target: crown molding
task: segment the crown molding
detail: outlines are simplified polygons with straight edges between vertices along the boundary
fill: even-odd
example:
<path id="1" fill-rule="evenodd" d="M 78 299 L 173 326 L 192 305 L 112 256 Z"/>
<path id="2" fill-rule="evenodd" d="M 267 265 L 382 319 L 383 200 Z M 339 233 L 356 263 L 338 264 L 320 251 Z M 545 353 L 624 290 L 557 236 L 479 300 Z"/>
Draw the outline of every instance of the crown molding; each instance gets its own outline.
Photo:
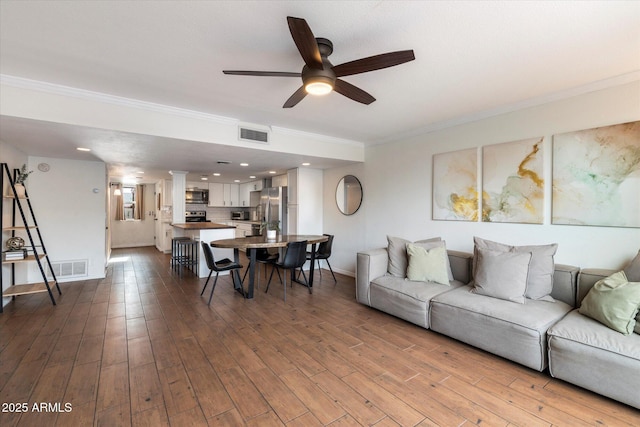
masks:
<path id="1" fill-rule="evenodd" d="M 305 138 L 316 139 L 323 142 L 361 147 L 365 145 L 361 142 L 344 139 L 281 127 L 246 123 L 237 119 L 186 109 L 128 98 L 46 82 L 8 75 L 0 74 L 0 84 L 12 87 L 63 96 L 70 97 L 96 102 L 131 108 L 194 119 L 202 120 L 218 124 L 238 126 L 246 124 L 250 126 L 270 129 L 274 132 Z"/>
<path id="2" fill-rule="evenodd" d="M 47 82 L 39 81 L 8 75 L 0 74 L 0 84 L 17 88 L 76 98 L 101 103 L 110 104 L 123 107 L 132 108 L 171 115 L 213 122 L 218 124 L 237 125 L 239 121 L 234 119 L 182 108 L 175 107 L 144 101 L 76 88 Z"/>
<path id="3" fill-rule="evenodd" d="M 381 140 L 373 141 L 368 145 L 378 145 L 388 143 L 405 139 L 477 121 L 546 104 L 553 102 L 565 100 L 573 97 L 630 83 L 640 80 L 640 70 L 633 72 L 594 82 L 538 97 L 484 111 L 439 122 L 434 123 L 388 138 Z"/>

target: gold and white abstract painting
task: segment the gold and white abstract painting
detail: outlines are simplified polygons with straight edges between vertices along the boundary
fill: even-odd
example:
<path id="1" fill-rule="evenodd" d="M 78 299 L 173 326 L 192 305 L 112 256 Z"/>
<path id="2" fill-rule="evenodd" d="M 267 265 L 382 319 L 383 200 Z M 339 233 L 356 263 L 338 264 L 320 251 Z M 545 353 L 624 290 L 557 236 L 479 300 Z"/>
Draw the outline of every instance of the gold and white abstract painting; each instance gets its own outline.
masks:
<path id="1" fill-rule="evenodd" d="M 478 221 L 478 202 L 477 158 L 477 148 L 453 152 L 434 154 L 433 159 L 433 187 L 432 216 L 434 220 Z"/>
<path id="2" fill-rule="evenodd" d="M 628 227 L 640 227 L 640 121 L 553 135 L 553 173 L 552 224 Z"/>
<path id="3" fill-rule="evenodd" d="M 535 138 L 487 146 L 483 147 L 482 172 L 482 222 L 500 222 L 542 224 L 544 215 L 543 137 Z"/>

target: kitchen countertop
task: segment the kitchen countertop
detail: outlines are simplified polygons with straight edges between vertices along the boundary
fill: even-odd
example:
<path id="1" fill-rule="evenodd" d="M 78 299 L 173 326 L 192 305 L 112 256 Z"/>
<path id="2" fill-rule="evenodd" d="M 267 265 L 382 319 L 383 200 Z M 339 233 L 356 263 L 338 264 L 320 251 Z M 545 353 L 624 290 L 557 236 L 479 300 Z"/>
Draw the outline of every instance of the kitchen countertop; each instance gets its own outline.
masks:
<path id="1" fill-rule="evenodd" d="M 191 222 L 189 223 L 172 223 L 171 225 L 174 227 L 186 230 L 195 230 L 216 229 L 232 229 L 237 228 L 234 226 L 211 222 Z"/>
<path id="2" fill-rule="evenodd" d="M 261 224 L 261 221 L 255 220 L 232 219 L 227 219 L 213 218 L 212 221 L 223 222 L 235 222 L 242 223 L 257 224 Z"/>

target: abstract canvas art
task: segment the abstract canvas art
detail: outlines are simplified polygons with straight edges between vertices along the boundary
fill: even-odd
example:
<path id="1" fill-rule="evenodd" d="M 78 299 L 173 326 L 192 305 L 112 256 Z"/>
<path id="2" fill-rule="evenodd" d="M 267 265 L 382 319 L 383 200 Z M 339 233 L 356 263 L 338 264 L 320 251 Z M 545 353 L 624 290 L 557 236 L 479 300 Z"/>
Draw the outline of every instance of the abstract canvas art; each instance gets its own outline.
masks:
<path id="1" fill-rule="evenodd" d="M 552 224 L 559 224 L 628 227 L 640 227 L 640 121 L 553 135 L 553 175 Z"/>
<path id="2" fill-rule="evenodd" d="M 437 220 L 478 221 L 478 215 L 477 162 L 477 148 L 438 154 L 433 155 L 433 184 L 432 219 Z"/>
<path id="3" fill-rule="evenodd" d="M 542 224 L 544 214 L 543 137 L 535 138 L 483 147 L 482 170 L 482 222 L 498 222 Z"/>

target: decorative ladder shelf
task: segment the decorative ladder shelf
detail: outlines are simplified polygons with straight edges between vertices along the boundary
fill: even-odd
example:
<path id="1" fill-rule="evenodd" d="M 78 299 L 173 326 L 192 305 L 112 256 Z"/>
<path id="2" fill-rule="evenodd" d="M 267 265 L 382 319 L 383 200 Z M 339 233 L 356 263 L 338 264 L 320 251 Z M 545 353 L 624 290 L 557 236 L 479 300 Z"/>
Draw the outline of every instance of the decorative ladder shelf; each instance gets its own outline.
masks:
<path id="1" fill-rule="evenodd" d="M 5 297 L 14 297 L 21 295 L 48 292 L 52 304 L 57 305 L 51 288 L 54 283 L 59 295 L 61 295 L 61 291 L 54 272 L 48 255 L 26 189 L 23 197 L 16 190 L 16 178 L 20 170 L 14 169 L 12 177 L 7 163 L 1 163 L 2 172 L 0 174 L 0 191 L 5 191 L 5 180 L 7 180 L 9 193 L 4 195 L 0 200 L 0 213 L 4 213 L 4 200 L 12 200 L 11 225 L 5 225 L 3 215 L 2 233 L 10 232 L 12 237 L 16 237 L 16 233 L 26 233 L 28 242 L 25 248 L 27 253 L 26 257 L 18 259 L 6 259 L 7 252 L 2 251 L 2 264 L 11 264 L 11 286 L 4 290 L 4 278 L 0 273 L 0 314 L 3 310 L 1 299 Z M 36 262 L 43 280 L 44 281 L 36 283 L 16 284 L 16 266 Z M 48 267 L 52 278 L 48 280 L 43 265 L 44 261 Z M 18 212 L 23 225 L 16 225 Z M 5 243 L 3 238 L 3 248 Z"/>

